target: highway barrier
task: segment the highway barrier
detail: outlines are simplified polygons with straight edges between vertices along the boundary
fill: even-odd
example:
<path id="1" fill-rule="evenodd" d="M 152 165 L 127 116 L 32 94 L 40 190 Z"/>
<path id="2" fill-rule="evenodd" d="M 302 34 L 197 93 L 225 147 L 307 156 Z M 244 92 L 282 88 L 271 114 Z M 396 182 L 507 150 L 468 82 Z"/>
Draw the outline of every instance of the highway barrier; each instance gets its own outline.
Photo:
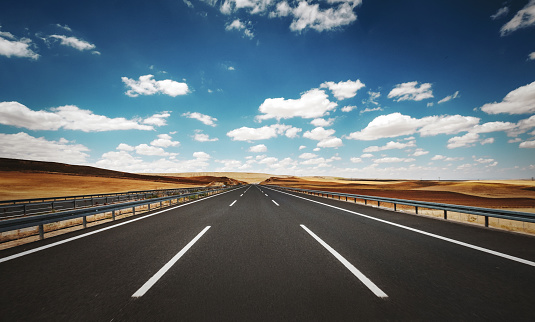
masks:
<path id="1" fill-rule="evenodd" d="M 205 187 L 194 187 L 190 188 L 168 189 L 153 190 L 133 191 L 117 193 L 69 196 L 63 197 L 37 198 L 31 199 L 6 200 L 0 202 L 0 219 L 4 219 L 46 213 L 56 211 L 63 211 L 67 210 L 87 207 L 91 207 L 113 203 L 138 200 L 150 198 L 157 196 L 169 196 L 186 193 L 209 190 L 212 189 Z"/>
<path id="2" fill-rule="evenodd" d="M 132 213 L 136 214 L 136 208 L 147 207 L 149 212 L 151 209 L 151 205 L 159 205 L 160 208 L 163 208 L 164 201 L 171 205 L 179 203 L 181 199 L 184 201 L 210 195 L 233 188 L 233 186 L 228 187 L 219 188 L 173 195 L 164 197 L 141 200 L 108 205 L 97 206 L 89 208 L 75 209 L 45 214 L 27 216 L 23 217 L 0 220 L 0 233 L 31 227 L 39 227 L 39 238 L 44 240 L 45 234 L 44 225 L 57 222 L 75 219 L 79 218 L 83 218 L 83 225 L 85 229 L 87 225 L 87 217 L 100 214 L 111 213 L 112 220 L 116 220 L 116 212 L 126 209 L 132 209 Z"/>
<path id="3" fill-rule="evenodd" d="M 489 217 L 499 218 L 518 221 L 535 223 L 535 213 L 531 213 L 488 208 L 475 207 L 449 204 L 438 203 L 410 200 L 391 198 L 363 195 L 342 193 L 327 191 L 312 190 L 286 187 L 272 185 L 268 185 L 268 187 L 314 195 L 323 197 L 334 198 L 338 197 L 338 201 L 345 197 L 346 202 L 350 198 L 357 202 L 357 199 L 364 200 L 364 204 L 368 205 L 369 200 L 377 202 L 377 206 L 381 206 L 381 202 L 393 204 L 394 211 L 397 211 L 397 205 L 407 205 L 415 208 L 415 213 L 418 214 L 419 208 L 425 208 L 439 210 L 443 211 L 443 218 L 448 220 L 448 212 L 453 212 L 484 216 L 484 223 L 485 227 L 489 227 Z"/>

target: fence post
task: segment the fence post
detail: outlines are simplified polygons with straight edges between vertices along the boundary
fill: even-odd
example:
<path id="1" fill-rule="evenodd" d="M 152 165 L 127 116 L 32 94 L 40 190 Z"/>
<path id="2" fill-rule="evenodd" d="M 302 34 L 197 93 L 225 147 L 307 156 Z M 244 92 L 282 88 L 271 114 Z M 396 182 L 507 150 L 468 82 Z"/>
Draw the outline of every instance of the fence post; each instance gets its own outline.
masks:
<path id="1" fill-rule="evenodd" d="M 44 229 L 43 224 L 40 224 L 39 227 L 39 236 L 40 240 L 43 240 L 44 238 Z"/>

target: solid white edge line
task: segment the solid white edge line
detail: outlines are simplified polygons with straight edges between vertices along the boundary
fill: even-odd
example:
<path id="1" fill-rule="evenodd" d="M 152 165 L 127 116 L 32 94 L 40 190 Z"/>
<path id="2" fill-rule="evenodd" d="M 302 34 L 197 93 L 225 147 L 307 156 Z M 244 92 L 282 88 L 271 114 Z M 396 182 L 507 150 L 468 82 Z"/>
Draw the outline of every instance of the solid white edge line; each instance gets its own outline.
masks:
<path id="1" fill-rule="evenodd" d="M 236 200 L 234 201 L 230 204 L 230 208 L 231 207 L 238 201 Z"/>
<path id="2" fill-rule="evenodd" d="M 413 228 L 384 220 L 366 215 L 353 211 L 331 205 L 288 193 L 282 191 L 276 190 L 276 191 L 309 201 L 330 207 L 336 209 L 361 216 L 366 218 L 384 223 L 418 233 L 452 243 L 469 248 L 490 254 L 507 259 L 528 265 L 535 267 L 535 262 L 524 259 L 510 255 L 502 253 L 478 246 L 456 240 L 424 231 Z"/>
<path id="3" fill-rule="evenodd" d="M 166 209 L 147 215 L 124 222 L 83 234 L 63 240 L 29 250 L 19 253 L 2 258 L 0 258 L 0 263 L 6 262 L 10 260 L 43 250 L 56 246 L 79 239 L 85 237 L 104 231 L 124 225 L 130 223 L 150 217 L 168 211 L 176 209 L 182 207 L 190 205 L 197 202 L 206 200 L 241 188 L 237 188 L 222 193 L 210 196 L 183 204 Z"/>
<path id="4" fill-rule="evenodd" d="M 275 201 L 273 199 L 272 202 L 276 204 L 278 206 L 280 205 Z"/>
<path id="5" fill-rule="evenodd" d="M 378 297 L 382 298 L 386 298 L 389 296 L 385 293 L 376 285 L 362 273 L 353 265 L 335 250 L 326 243 L 319 237 L 309 230 L 305 225 L 301 224 L 300 226 L 325 248 L 337 259 L 356 277 Z"/>
<path id="6" fill-rule="evenodd" d="M 266 197 L 269 195 L 265 194 Z"/>
<path id="7" fill-rule="evenodd" d="M 182 257 L 202 236 L 211 226 L 207 226 L 192 240 L 178 253 L 167 263 L 155 274 L 141 287 L 134 293 L 131 297 L 137 298 L 143 296 L 162 276 Z"/>

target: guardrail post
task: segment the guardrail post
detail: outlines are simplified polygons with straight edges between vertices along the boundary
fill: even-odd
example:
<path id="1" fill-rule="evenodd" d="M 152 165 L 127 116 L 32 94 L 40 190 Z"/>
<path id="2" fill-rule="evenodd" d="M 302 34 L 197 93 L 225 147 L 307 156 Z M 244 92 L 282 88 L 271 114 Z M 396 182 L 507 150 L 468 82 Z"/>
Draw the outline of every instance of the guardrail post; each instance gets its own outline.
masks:
<path id="1" fill-rule="evenodd" d="M 397 207 L 396 203 L 392 204 L 394 205 L 394 211 L 397 211 Z"/>
<path id="2" fill-rule="evenodd" d="M 112 220 L 115 221 L 115 210 L 112 210 Z"/>
<path id="3" fill-rule="evenodd" d="M 25 217 L 27 209 L 25 208 L 27 208 L 26 205 L 27 204 L 24 204 L 23 209 L 23 214 Z M 4 211 L 5 213 L 5 208 Z"/>
<path id="4" fill-rule="evenodd" d="M 489 217 L 487 216 L 485 216 L 485 227 L 489 227 Z"/>
<path id="5" fill-rule="evenodd" d="M 365 205 L 367 205 L 367 199 L 364 199 Z"/>
<path id="6" fill-rule="evenodd" d="M 415 206 L 415 213 L 418 214 L 418 206 Z"/>
<path id="7" fill-rule="evenodd" d="M 380 201 L 378 201 L 378 207 L 380 207 Z"/>
<path id="8" fill-rule="evenodd" d="M 132 209 L 132 214 L 135 215 L 135 205 Z"/>
<path id="9" fill-rule="evenodd" d="M 85 216 L 83 216 L 83 227 L 84 229 L 87 228 L 87 217 Z"/>
<path id="10" fill-rule="evenodd" d="M 443 218 L 447 220 L 447 210 L 444 210 L 444 214 Z"/>
<path id="11" fill-rule="evenodd" d="M 43 240 L 44 238 L 44 229 L 43 224 L 40 224 L 39 227 L 39 236 L 40 240 Z"/>

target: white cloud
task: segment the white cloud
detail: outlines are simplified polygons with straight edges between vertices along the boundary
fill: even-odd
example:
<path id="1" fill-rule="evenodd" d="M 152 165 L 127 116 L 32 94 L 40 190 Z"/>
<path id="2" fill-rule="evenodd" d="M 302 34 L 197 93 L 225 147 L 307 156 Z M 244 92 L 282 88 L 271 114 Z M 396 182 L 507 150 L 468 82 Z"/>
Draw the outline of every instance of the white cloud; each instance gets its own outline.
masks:
<path id="1" fill-rule="evenodd" d="M 495 139 L 493 138 L 488 138 L 486 139 L 485 139 L 481 141 L 480 142 L 481 145 L 490 144 L 494 143 Z"/>
<path id="2" fill-rule="evenodd" d="M 163 126 L 167 124 L 166 121 L 166 117 L 167 119 L 170 115 L 170 112 L 164 111 L 164 112 L 157 114 L 155 114 L 152 116 L 143 120 L 143 123 L 146 124 L 158 126 Z"/>
<path id="3" fill-rule="evenodd" d="M 509 8 L 506 6 L 501 8 L 494 14 L 490 16 L 492 20 L 494 20 L 498 19 L 507 15 L 509 11 Z"/>
<path id="4" fill-rule="evenodd" d="M 305 149 L 307 147 L 303 145 L 301 145 L 300 147 L 299 145 L 299 150 Z"/>
<path id="5" fill-rule="evenodd" d="M 122 151 L 130 151 L 130 152 L 135 150 L 135 148 L 129 145 L 124 143 L 120 143 L 117 147 L 116 149 Z"/>
<path id="6" fill-rule="evenodd" d="M 387 138 L 413 134 L 419 132 L 421 136 L 431 136 L 441 134 L 453 134 L 469 130 L 479 122 L 479 118 L 457 115 L 447 116 L 430 116 L 419 119 L 396 112 L 391 114 L 378 116 L 367 125 L 363 130 L 351 133 L 346 138 L 358 140 L 374 140 L 382 138 Z"/>
<path id="7" fill-rule="evenodd" d="M 186 160 L 174 160 L 174 155 L 170 158 L 162 158 L 152 161 L 148 161 L 144 160 L 140 157 L 134 157 L 126 151 L 109 151 L 111 152 L 104 153 L 100 159 L 96 162 L 96 166 L 103 168 L 134 173 L 169 173 L 192 172 L 200 172 L 205 170 L 209 165 L 206 158 L 197 158 Z M 202 157 L 202 154 L 196 154 L 197 156 Z"/>
<path id="8" fill-rule="evenodd" d="M 362 154 L 361 157 L 362 158 L 370 158 L 374 157 L 374 155 L 369 153 L 364 153 L 366 154 Z"/>
<path id="9" fill-rule="evenodd" d="M 0 124 L 8 125 L 25 128 L 32 130 L 57 130 L 61 128 L 68 130 L 80 130 L 84 132 L 97 132 L 119 130 L 154 130 L 153 125 L 145 125 L 143 120 L 128 120 L 124 118 L 109 118 L 105 116 L 93 114 L 91 110 L 84 110 L 72 105 L 63 106 L 55 108 L 51 108 L 50 111 L 34 111 L 23 105 L 17 102 L 0 102 Z M 160 119 L 164 117 L 159 114 Z M 147 118 L 154 119 L 154 116 Z"/>
<path id="10" fill-rule="evenodd" d="M 165 148 L 172 146 L 179 146 L 181 142 L 177 141 L 172 141 L 172 137 L 170 135 L 166 134 L 160 134 L 159 136 L 158 134 L 158 139 L 153 140 L 150 144 L 153 146 Z"/>
<path id="11" fill-rule="evenodd" d="M 535 0 L 531 0 L 522 9 L 518 11 L 512 19 L 503 26 L 500 31 L 502 36 L 504 36 L 515 31 L 519 29 L 524 28 L 531 26 L 535 24 Z"/>
<path id="12" fill-rule="evenodd" d="M 429 153 L 429 151 L 426 151 L 420 148 L 416 149 L 414 153 L 410 155 L 413 156 L 420 156 L 425 155 Z"/>
<path id="13" fill-rule="evenodd" d="M 326 88 L 330 89 L 337 100 L 341 100 L 354 97 L 357 91 L 366 86 L 359 80 L 353 81 L 349 80 L 348 81 L 336 83 L 332 82 L 332 81 L 321 84 L 320 88 Z"/>
<path id="14" fill-rule="evenodd" d="M 385 157 L 383 158 L 382 158 L 374 160 L 374 163 L 391 163 L 408 162 L 412 162 L 416 160 L 413 158 L 408 158 L 390 157 Z"/>
<path id="15" fill-rule="evenodd" d="M 303 134 L 303 137 L 319 141 L 317 147 L 325 148 L 329 147 L 332 148 L 336 148 L 343 145 L 342 139 L 332 136 L 336 131 L 332 129 L 326 130 L 322 127 L 317 127 L 311 131 L 308 131 Z"/>
<path id="16" fill-rule="evenodd" d="M 380 107 L 375 107 L 377 108 L 365 108 L 365 109 L 360 111 L 359 114 L 367 113 L 368 112 L 378 111 L 382 111 L 384 110 Z"/>
<path id="17" fill-rule="evenodd" d="M 50 141 L 42 137 L 37 138 L 23 132 L 13 134 L 6 134 L 0 133 L 0 156 L 6 158 L 10 158 L 30 160 L 59 162 L 73 164 L 86 164 L 86 161 L 89 156 L 86 152 L 90 150 L 83 145 L 74 143 L 62 138 L 57 141 Z"/>
<path id="18" fill-rule="evenodd" d="M 528 55 L 528 60 L 535 60 L 535 52 L 533 52 Z"/>
<path id="19" fill-rule="evenodd" d="M 344 112 L 350 112 L 355 109 L 357 109 L 357 106 L 351 105 L 347 106 L 345 106 L 341 108 L 341 111 Z"/>
<path id="20" fill-rule="evenodd" d="M 535 148 L 535 140 L 530 140 L 532 141 L 526 141 L 519 144 L 519 147 L 522 148 Z"/>
<path id="21" fill-rule="evenodd" d="M 299 158 L 306 159 L 310 159 L 318 157 L 319 156 L 313 153 L 304 153 L 300 155 Z"/>
<path id="22" fill-rule="evenodd" d="M 459 95 L 459 91 L 456 91 L 454 94 L 447 96 L 437 102 L 437 104 L 441 104 L 449 101 L 458 97 Z"/>
<path id="23" fill-rule="evenodd" d="M 514 114 L 522 114 L 535 113 L 535 81 L 531 83 L 520 87 L 508 93 L 501 102 L 488 103 L 479 108 L 483 111 L 489 114 L 497 114 L 501 113 Z"/>
<path id="24" fill-rule="evenodd" d="M 329 101 L 327 94 L 323 90 L 315 89 L 311 89 L 301 95 L 301 98 L 297 99 L 271 98 L 265 100 L 259 108 L 259 111 L 265 114 L 257 116 L 257 120 L 264 120 L 274 118 L 278 120 L 296 117 L 307 118 L 317 118 L 322 117 L 332 110 L 336 108 L 337 104 Z"/>
<path id="25" fill-rule="evenodd" d="M 95 49 L 96 47 L 95 45 L 83 40 L 79 39 L 75 37 L 62 35 L 51 35 L 47 37 L 50 38 L 58 40 L 59 40 L 61 45 L 74 48 L 80 51 L 91 50 Z"/>
<path id="26" fill-rule="evenodd" d="M 303 130 L 301 128 L 297 128 L 293 127 L 288 129 L 287 129 L 285 133 L 285 136 L 289 138 L 293 138 L 297 137 L 297 134 Z"/>
<path id="27" fill-rule="evenodd" d="M 196 112 L 187 112 L 182 114 L 182 116 L 193 119 L 195 119 L 203 123 L 203 124 L 215 127 L 216 126 L 217 118 L 212 117 L 208 115 L 203 114 Z"/>
<path id="28" fill-rule="evenodd" d="M 252 30 L 245 25 L 246 24 L 239 20 L 241 19 L 235 19 L 235 20 L 228 24 L 225 28 L 225 30 L 230 31 L 235 30 L 239 31 L 243 31 L 244 38 L 245 37 L 246 37 L 250 39 L 254 39 L 254 34 Z"/>
<path id="29" fill-rule="evenodd" d="M 23 38 L 19 39 L 9 32 L 4 32 L 0 31 L 0 54 L 9 58 L 13 56 L 14 57 L 31 58 L 29 59 L 37 60 L 40 56 L 31 49 L 35 46 L 29 38 Z"/>
<path id="30" fill-rule="evenodd" d="M 458 137 L 453 137 L 448 140 L 447 148 L 451 149 L 461 147 L 468 147 L 472 146 L 477 142 L 479 141 L 479 135 L 476 133 L 466 133 L 465 135 Z"/>
<path id="31" fill-rule="evenodd" d="M 260 128 L 255 128 L 243 127 L 227 132 L 227 136 L 231 137 L 233 141 L 246 141 L 263 140 L 273 138 L 286 133 L 286 136 L 291 135 L 296 131 L 294 127 L 288 125 L 280 124 L 274 124 L 270 126 L 264 126 Z"/>
<path id="32" fill-rule="evenodd" d="M 213 142 L 218 141 L 218 138 L 210 138 L 208 134 L 206 134 L 202 133 L 202 130 L 195 130 L 196 133 L 194 134 L 193 138 L 195 141 L 202 142 Z"/>
<path id="33" fill-rule="evenodd" d="M 168 156 L 173 154 L 166 152 L 163 148 L 154 146 L 150 146 L 146 144 L 141 144 L 135 147 L 135 149 L 136 153 L 140 155 L 153 156 Z"/>
<path id="34" fill-rule="evenodd" d="M 184 95 L 189 93 L 189 89 L 187 84 L 174 81 L 169 79 L 157 81 L 153 79 L 154 75 L 148 74 L 149 75 L 140 76 L 138 80 L 131 79 L 126 77 L 121 77 L 121 79 L 129 89 L 125 94 L 131 97 L 136 97 L 140 95 L 153 95 L 159 93 L 175 97 L 179 95 Z"/>
<path id="35" fill-rule="evenodd" d="M 352 163 L 361 163 L 362 161 L 362 159 L 357 157 L 351 157 L 350 160 Z"/>
<path id="36" fill-rule="evenodd" d="M 330 118 L 327 120 L 326 120 L 322 118 L 316 118 L 310 122 L 311 124 L 317 127 L 325 127 L 330 126 L 333 124 L 334 120 L 334 118 Z"/>
<path id="37" fill-rule="evenodd" d="M 72 32 L 72 29 L 67 25 L 62 26 L 61 24 L 56 24 L 57 27 L 67 31 Z"/>
<path id="38" fill-rule="evenodd" d="M 381 147 L 377 146 L 371 146 L 364 149 L 363 152 L 375 152 L 393 149 L 403 149 L 408 147 L 412 147 L 416 146 L 414 141 L 410 141 L 406 143 L 404 143 L 391 141 L 386 144 L 386 145 Z"/>
<path id="39" fill-rule="evenodd" d="M 209 154 L 201 151 L 199 152 L 195 152 L 193 153 L 193 157 L 201 161 L 206 161 L 210 159 L 212 157 Z"/>
<path id="40" fill-rule="evenodd" d="M 319 32 L 332 30 L 349 24 L 355 21 L 357 17 L 353 10 L 356 6 L 361 4 L 361 0 L 357 0 L 349 2 L 343 2 L 336 7 L 331 7 L 327 9 L 320 9 L 319 4 L 310 4 L 306 1 L 299 1 L 298 6 L 292 9 L 291 13 L 294 19 L 290 26 L 290 30 L 299 32 L 308 28 L 313 29 Z"/>
<path id="41" fill-rule="evenodd" d="M 251 146 L 248 151 L 250 152 L 257 153 L 267 152 L 267 148 L 266 145 L 262 144 L 258 144 L 260 145 Z"/>
<path id="42" fill-rule="evenodd" d="M 392 98 L 396 101 L 412 100 L 416 101 L 420 101 L 424 99 L 432 98 L 434 97 L 432 93 L 431 84 L 429 83 L 424 83 L 419 86 L 417 81 L 413 81 L 396 85 L 394 89 L 388 94 L 388 98 Z"/>

